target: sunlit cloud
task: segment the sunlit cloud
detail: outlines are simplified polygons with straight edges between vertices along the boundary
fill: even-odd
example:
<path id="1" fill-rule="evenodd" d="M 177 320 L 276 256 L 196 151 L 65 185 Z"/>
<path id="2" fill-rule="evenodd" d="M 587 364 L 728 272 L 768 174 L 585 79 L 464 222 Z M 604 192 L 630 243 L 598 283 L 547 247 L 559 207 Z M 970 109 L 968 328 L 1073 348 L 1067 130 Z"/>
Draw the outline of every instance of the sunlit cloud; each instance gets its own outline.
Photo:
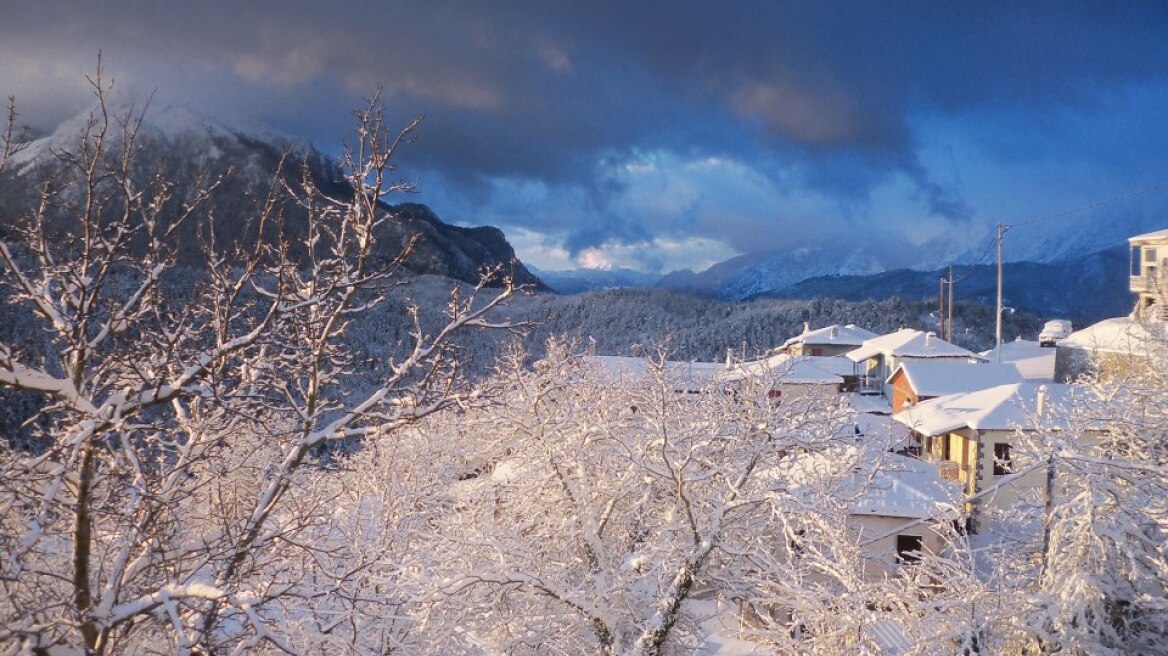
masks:
<path id="1" fill-rule="evenodd" d="M 336 153 L 352 108 L 379 87 L 394 119 L 426 114 L 417 142 L 401 154 L 409 177 L 422 179 L 425 201 L 446 221 L 503 226 L 521 257 L 567 266 L 701 267 L 711 256 L 844 243 L 869 242 L 890 259 L 908 263 L 937 252 L 937 241 L 974 242 L 996 220 L 1062 208 L 1159 180 L 1166 140 L 1158 129 L 1168 97 L 1168 76 L 1148 62 L 1168 61 L 1167 17 L 1126 4 L 1104 14 L 1082 5 L 1030 9 L 1037 33 L 971 4 L 933 3 L 913 7 L 852 3 L 845 12 L 828 3 L 763 2 L 746 11 L 713 11 L 695 0 L 637 3 L 465 3 L 437 0 L 424 6 L 357 0 L 344 11 L 317 2 L 207 2 L 166 7 L 137 2 L 106 4 L 46 0 L 9 6 L 0 25 L 0 98 L 15 94 L 24 122 L 45 130 L 91 103 L 84 79 L 101 50 L 109 74 L 123 86 L 215 112 L 248 114 Z M 1168 200 L 1150 199 L 1140 212 L 1168 216 Z M 665 259 L 671 244 L 702 244 Z"/>

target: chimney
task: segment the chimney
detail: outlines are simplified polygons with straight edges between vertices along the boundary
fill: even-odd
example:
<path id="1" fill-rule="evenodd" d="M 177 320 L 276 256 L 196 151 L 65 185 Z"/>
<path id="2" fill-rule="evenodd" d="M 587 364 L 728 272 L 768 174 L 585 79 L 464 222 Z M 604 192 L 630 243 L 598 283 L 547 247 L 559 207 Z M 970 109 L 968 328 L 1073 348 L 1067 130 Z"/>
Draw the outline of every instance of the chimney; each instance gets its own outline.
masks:
<path id="1" fill-rule="evenodd" d="M 925 346 L 930 348 L 934 346 L 934 339 L 936 336 L 934 332 L 928 332 L 925 336 Z"/>
<path id="2" fill-rule="evenodd" d="M 803 327 L 803 334 L 806 334 L 810 332 L 810 322 L 804 322 Z"/>
<path id="3" fill-rule="evenodd" d="M 727 368 L 731 368 L 733 361 L 733 348 L 726 348 L 726 354 L 725 363 Z"/>
<path id="4" fill-rule="evenodd" d="M 1037 389 L 1036 400 L 1036 414 L 1040 417 L 1044 416 L 1046 411 L 1046 407 L 1048 390 L 1046 385 L 1042 385 Z"/>
<path id="5" fill-rule="evenodd" d="M 832 325 L 830 331 L 830 338 L 835 340 L 838 336 L 838 325 Z"/>

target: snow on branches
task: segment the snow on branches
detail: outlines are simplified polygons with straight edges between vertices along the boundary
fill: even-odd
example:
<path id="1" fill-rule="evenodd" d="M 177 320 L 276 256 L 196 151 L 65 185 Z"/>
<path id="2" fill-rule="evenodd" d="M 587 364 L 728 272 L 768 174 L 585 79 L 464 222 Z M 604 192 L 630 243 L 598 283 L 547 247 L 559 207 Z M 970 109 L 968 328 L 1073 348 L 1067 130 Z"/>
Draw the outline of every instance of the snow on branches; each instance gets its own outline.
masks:
<path id="1" fill-rule="evenodd" d="M 352 193 L 334 198 L 282 171 L 247 215 L 229 218 L 250 226 L 251 239 L 225 247 L 214 239 L 215 220 L 204 208 L 223 178 L 201 179 L 179 198 L 174 181 L 141 168 L 137 138 L 143 110 L 118 113 L 109 108 L 110 89 L 100 72 L 90 81 L 98 107 L 82 128 L 75 148 L 53 152 L 52 176 L 40 183 L 37 207 L 19 217 L 3 217 L 12 238 L 0 243 L 0 268 L 11 315 L 25 330 L 0 344 L 0 385 L 43 395 L 35 449 L 0 445 L 0 653 L 69 645 L 94 653 L 233 653 L 264 648 L 287 653 L 385 650 L 397 640 L 393 621 L 400 603 L 391 589 L 395 533 L 384 524 L 402 519 L 385 493 L 408 483 L 408 476 L 379 487 L 384 508 L 355 490 L 353 480 L 325 474 L 325 445 L 355 438 L 376 441 L 433 412 L 471 403 L 479 394 L 463 386 L 452 340 L 461 330 L 507 328 L 487 315 L 517 291 L 494 269 L 468 295 L 450 297 L 445 323 L 435 332 L 416 326 L 404 355 L 378 371 L 376 383 L 353 390 L 354 363 L 369 357 L 352 351 L 345 337 L 351 321 L 379 303 L 386 289 L 398 284 L 409 245 L 396 257 L 377 259 L 377 227 L 388 218 L 383 198 L 408 186 L 393 179 L 394 157 L 419 124 L 416 119 L 398 132 L 387 131 L 377 98 L 357 112 L 357 139 L 341 161 Z M 177 226 L 198 221 L 207 268 L 196 274 L 175 268 Z M 300 243 L 270 237 L 292 206 L 306 224 Z M 22 148 L 11 111 L 0 154 L 0 173 Z"/>

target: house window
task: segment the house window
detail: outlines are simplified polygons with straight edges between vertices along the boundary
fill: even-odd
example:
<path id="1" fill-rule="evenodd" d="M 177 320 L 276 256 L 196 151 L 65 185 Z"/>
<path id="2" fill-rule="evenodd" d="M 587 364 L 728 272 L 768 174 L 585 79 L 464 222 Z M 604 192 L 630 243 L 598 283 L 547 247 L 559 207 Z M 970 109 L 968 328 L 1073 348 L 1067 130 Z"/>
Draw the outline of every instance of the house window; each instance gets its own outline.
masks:
<path id="1" fill-rule="evenodd" d="M 814 356 L 822 356 L 823 354 L 823 349 L 821 348 L 817 348 L 813 347 L 811 350 L 811 355 Z"/>
<path id="2" fill-rule="evenodd" d="M 1156 264 L 1157 250 L 1154 248 L 1145 248 L 1143 251 L 1144 257 L 1144 261 L 1149 264 Z"/>
<path id="3" fill-rule="evenodd" d="M 994 456 L 993 475 L 1000 476 L 1012 473 L 1012 467 L 1011 448 L 1009 444 L 1003 443 L 994 443 Z"/>
<path id="4" fill-rule="evenodd" d="M 920 561 L 923 548 L 923 537 L 920 535 L 896 535 L 897 562 L 901 564 L 914 564 Z"/>

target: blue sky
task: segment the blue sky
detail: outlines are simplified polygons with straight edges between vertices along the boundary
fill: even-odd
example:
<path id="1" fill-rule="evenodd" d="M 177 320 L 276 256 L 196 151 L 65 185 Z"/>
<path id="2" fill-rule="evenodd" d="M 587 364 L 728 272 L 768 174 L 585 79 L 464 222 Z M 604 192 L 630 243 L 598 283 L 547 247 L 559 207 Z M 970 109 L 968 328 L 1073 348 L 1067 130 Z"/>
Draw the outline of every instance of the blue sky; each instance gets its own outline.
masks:
<path id="1" fill-rule="evenodd" d="M 418 141 L 402 153 L 403 171 L 420 182 L 420 197 L 448 222 L 500 225 L 524 260 L 543 268 L 626 266 L 651 271 L 704 267 L 733 255 L 861 240 L 887 256 L 889 265 L 918 262 L 924 252 L 958 251 L 974 246 L 993 223 L 1046 214 L 1168 180 L 1168 3 L 710 2 L 382 2 L 119 2 L 115 8 L 50 0 L 9 4 L 0 27 L 0 95 L 15 95 L 25 121 L 44 130 L 89 104 L 83 76 L 93 68 L 98 50 L 120 85 L 222 115 L 247 115 L 334 152 L 346 132 L 350 109 L 379 85 L 393 117 L 426 116 Z M 1110 208 L 1103 221 L 1126 212 L 1168 217 L 1168 192 Z"/>

